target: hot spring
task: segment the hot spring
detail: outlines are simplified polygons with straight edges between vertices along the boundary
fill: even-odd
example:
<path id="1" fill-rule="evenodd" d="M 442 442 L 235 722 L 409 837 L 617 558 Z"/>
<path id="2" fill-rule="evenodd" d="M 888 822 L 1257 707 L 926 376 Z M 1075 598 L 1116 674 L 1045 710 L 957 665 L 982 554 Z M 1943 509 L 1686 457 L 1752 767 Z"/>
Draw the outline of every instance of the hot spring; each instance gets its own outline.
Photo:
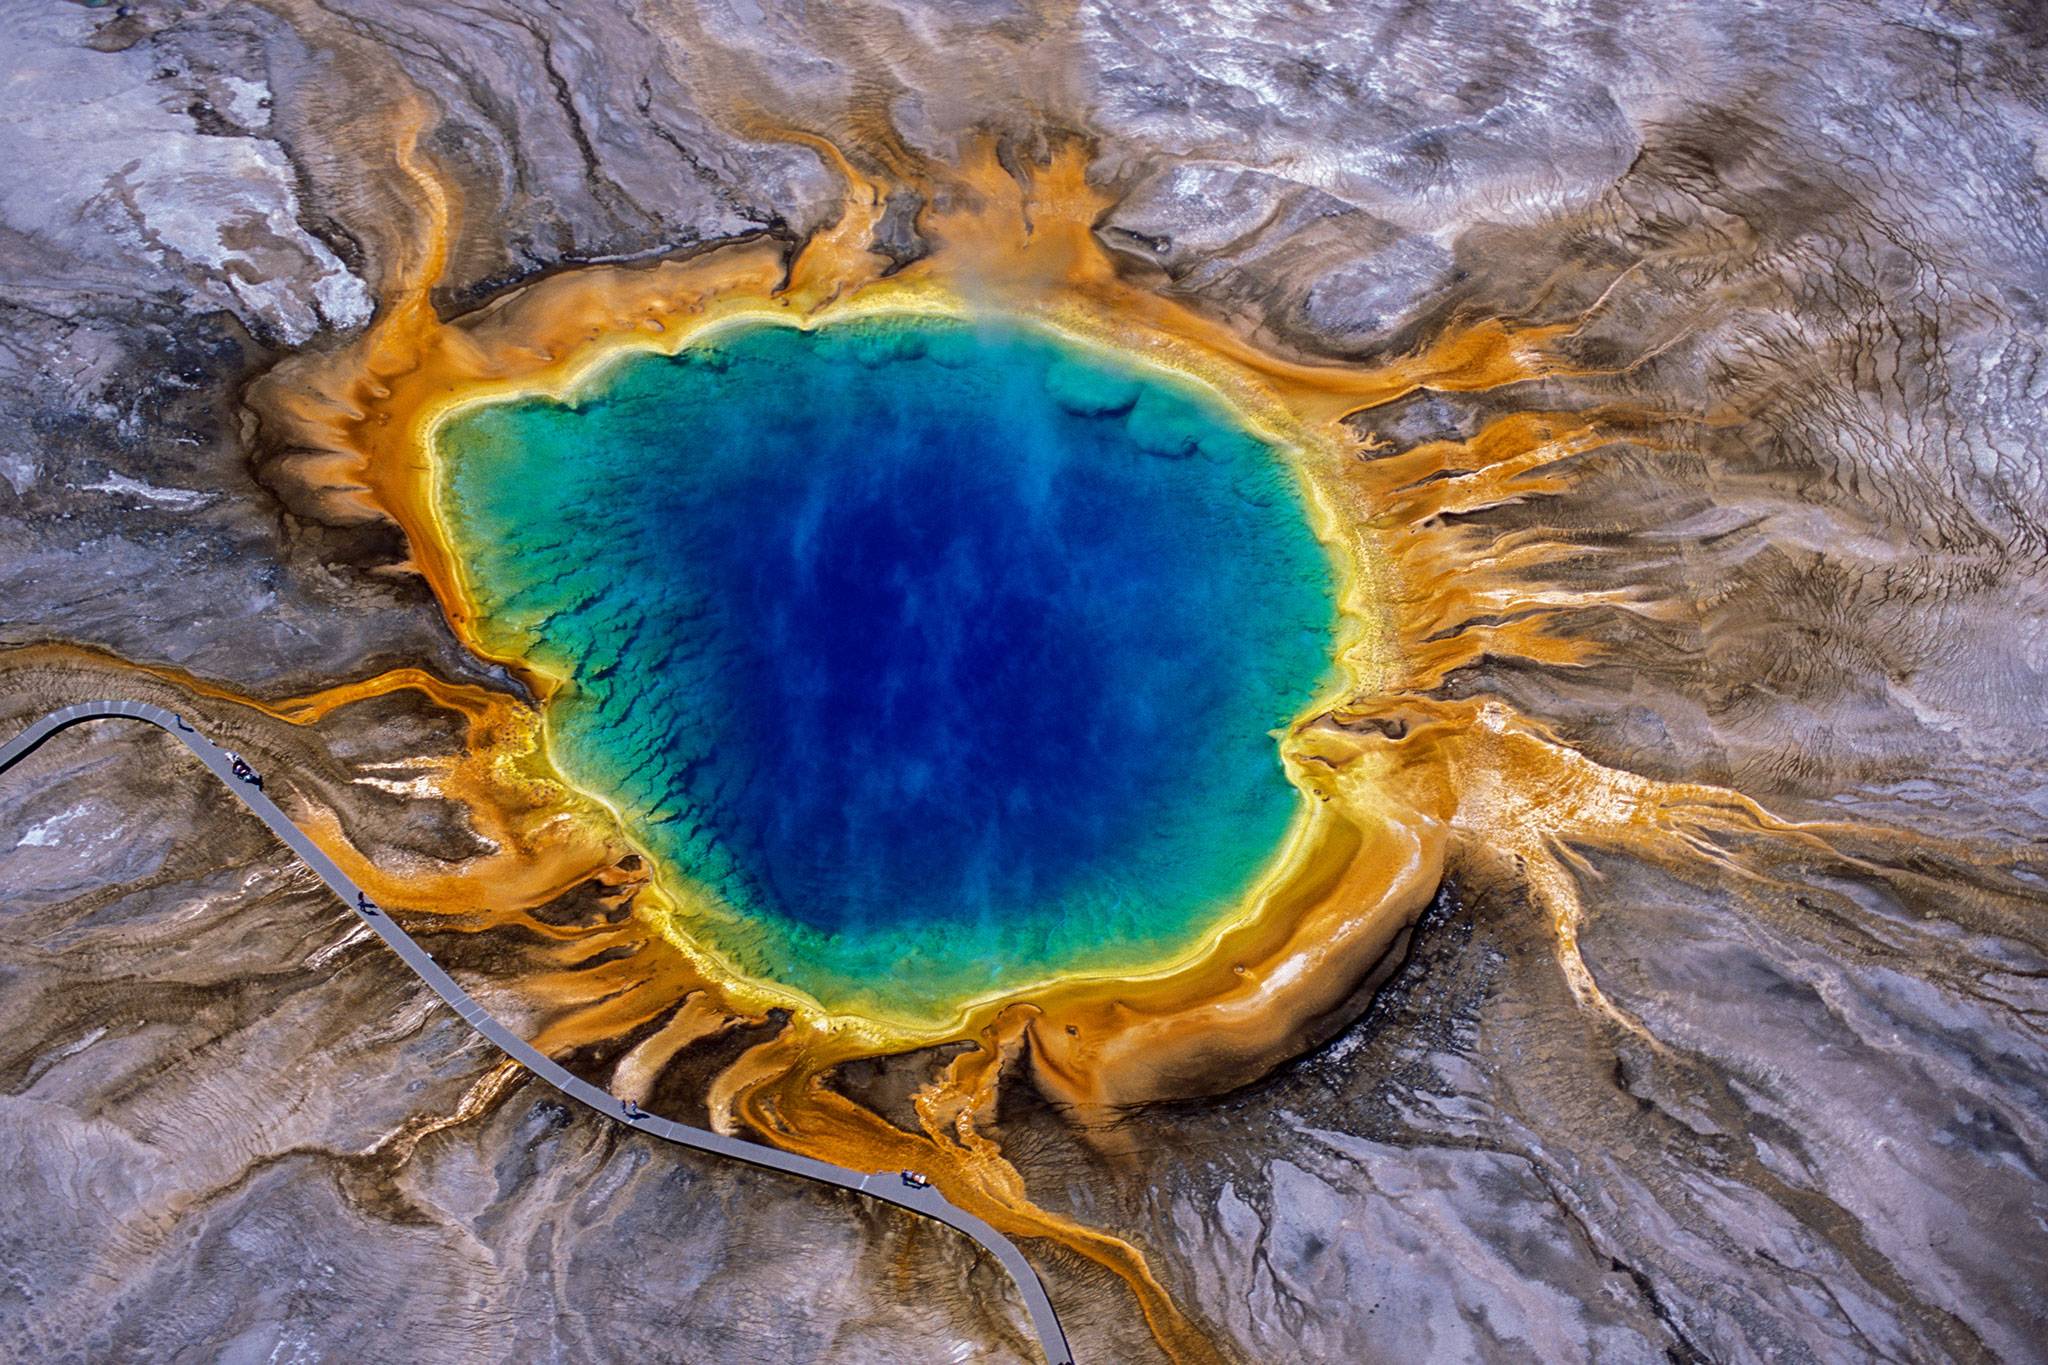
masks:
<path id="1" fill-rule="evenodd" d="M 675 354 L 618 358 L 565 401 L 526 397 L 460 409 L 438 429 L 437 502 L 486 646 L 563 680 L 544 713 L 550 756 L 565 778 L 615 810 L 674 902 L 672 928 L 750 975 L 806 993 L 834 1011 L 940 1018 L 965 1001 L 1060 976 L 1138 971 L 1178 956 L 1234 910 L 1280 854 L 1305 800 L 1285 776 L 1279 736 L 1334 679 L 1336 572 L 1285 456 L 1194 383 L 1026 326 L 895 314 L 802 329 L 754 321 L 698 339 Z"/>

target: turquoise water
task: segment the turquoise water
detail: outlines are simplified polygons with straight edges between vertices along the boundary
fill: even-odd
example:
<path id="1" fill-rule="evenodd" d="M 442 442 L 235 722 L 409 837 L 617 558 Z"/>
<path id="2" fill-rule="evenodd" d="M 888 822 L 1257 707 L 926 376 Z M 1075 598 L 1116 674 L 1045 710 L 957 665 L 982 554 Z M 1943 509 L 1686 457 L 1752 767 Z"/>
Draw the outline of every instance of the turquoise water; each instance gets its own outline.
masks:
<path id="1" fill-rule="evenodd" d="M 1192 940 L 1238 899 L 1284 838 L 1300 799 L 1282 773 L 1276 737 L 1328 679 L 1336 622 L 1331 569 L 1289 470 L 1209 396 L 1020 327 L 892 317 L 804 331 L 766 324 L 724 333 L 677 355 L 623 359 L 574 404 L 527 400 L 469 410 L 442 430 L 442 503 L 493 640 L 573 679 L 547 716 L 554 759 L 574 782 L 617 806 L 638 843 L 721 908 L 693 925 L 750 969 L 839 1005 L 918 1012 L 1055 971 L 1139 965 Z"/>

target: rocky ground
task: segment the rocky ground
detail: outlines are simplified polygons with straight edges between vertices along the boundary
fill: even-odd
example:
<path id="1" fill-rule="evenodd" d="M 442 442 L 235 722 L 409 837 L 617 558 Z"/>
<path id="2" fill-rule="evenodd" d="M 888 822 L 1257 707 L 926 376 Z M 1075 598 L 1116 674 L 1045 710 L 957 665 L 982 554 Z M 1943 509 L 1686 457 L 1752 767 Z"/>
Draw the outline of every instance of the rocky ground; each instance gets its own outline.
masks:
<path id="1" fill-rule="evenodd" d="M 1514 893 L 1444 890 L 1394 983 L 1335 1043 L 1248 1091 L 1076 1128 L 1020 1086 L 1007 1089 L 1000 1134 L 1042 1203 L 1130 1238 L 1223 1353 L 1247 1360 L 2048 1359 L 2047 749 L 2048 453 L 2048 21 L 2031 5 L 940 5 L 401 6 L 385 3 L 56 5 L 12 3 L 0 121 L 0 645 L 68 640 L 274 696 L 404 663 L 478 679 L 385 524 L 322 524 L 278 491 L 239 394 L 279 356 L 360 330 L 404 242 L 379 107 L 405 89 L 436 109 L 427 143 L 471 196 L 439 302 L 466 308 L 537 272 L 764 232 L 798 240 L 834 211 L 840 187 L 819 157 L 760 128 L 803 127 L 884 156 L 949 158 L 971 133 L 1085 132 L 1118 202 L 1097 228 L 1131 271 L 1280 348 L 1357 359 L 1401 351 L 1455 314 L 1573 322 L 1578 376 L 1477 396 L 1422 395 L 1358 420 L 1396 446 L 1459 433 L 1506 409 L 1627 409 L 1623 437 L 1579 458 L 1569 490 L 1474 513 L 1474 527 L 1574 537 L 1573 583 L 1638 594 L 1579 621 L 1607 650 L 1586 669 L 1492 659 L 1451 676 L 1448 694 L 1501 697 L 1614 768 L 1732 786 L 1791 819 L 1856 819 L 1987 850 L 1944 859 L 1874 835 L 1845 857 L 1777 860 L 1767 881 L 1590 854 L 1584 953 L 1601 986 L 1655 1044 L 1588 1016 L 1558 973 L 1547 928 Z M 1021 1315 L 999 1271 L 941 1228 L 627 1138 L 498 1065 L 164 738 L 102 724 L 64 736 L 0 782 L 0 1137 L 16 1198 L 0 1203 L 0 1344 L 19 1359 L 1028 1360 Z M 1082 1361 L 1143 1361 L 1156 1349 L 1120 1287 L 1054 1255 L 1045 1273 Z M 319 728 L 331 767 L 361 777 L 451 736 L 418 732 L 399 706 L 365 734 Z M 0 722 L 28 718 L 53 697 L 0 680 Z M 920 250 L 910 208 L 884 222 L 894 254 Z"/>

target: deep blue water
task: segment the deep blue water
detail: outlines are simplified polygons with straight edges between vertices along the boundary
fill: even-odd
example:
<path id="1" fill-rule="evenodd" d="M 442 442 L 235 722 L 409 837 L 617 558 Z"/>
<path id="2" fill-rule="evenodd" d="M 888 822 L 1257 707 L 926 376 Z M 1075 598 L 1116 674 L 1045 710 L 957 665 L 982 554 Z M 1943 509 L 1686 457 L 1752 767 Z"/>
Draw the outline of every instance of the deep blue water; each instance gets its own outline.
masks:
<path id="1" fill-rule="evenodd" d="M 698 925 L 752 967 L 829 999 L 868 994 L 900 1003 L 982 990 L 1077 965 L 1141 961 L 1195 934 L 1241 893 L 1284 836 L 1300 799 L 1283 777 L 1274 732 L 1295 717 L 1328 673 L 1335 619 L 1328 555 L 1311 535 L 1291 473 L 1212 401 L 1031 331 L 902 318 L 801 330 L 757 325 L 680 354 L 623 360 L 574 406 L 534 400 L 474 410 L 444 430 L 445 508 L 480 601 L 501 636 L 575 680 L 548 717 L 557 760 L 578 783 L 619 805 L 642 846 L 738 915 Z"/>

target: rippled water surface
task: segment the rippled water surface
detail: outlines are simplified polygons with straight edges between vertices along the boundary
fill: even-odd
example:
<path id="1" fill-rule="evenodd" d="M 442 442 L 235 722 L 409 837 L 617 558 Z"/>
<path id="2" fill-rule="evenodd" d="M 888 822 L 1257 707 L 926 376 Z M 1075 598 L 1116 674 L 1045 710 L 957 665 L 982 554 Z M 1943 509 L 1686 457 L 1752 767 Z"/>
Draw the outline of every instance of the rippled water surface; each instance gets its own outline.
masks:
<path id="1" fill-rule="evenodd" d="M 1275 736 L 1327 680 L 1336 618 L 1329 557 L 1312 535 L 1292 473 L 1211 399 L 1027 330 L 897 317 L 805 331 L 757 324 L 669 357 L 622 360 L 573 406 L 535 399 L 469 411 L 443 431 L 444 504 L 494 639 L 574 679 L 549 716 L 555 756 L 575 781 L 620 807 L 636 840 L 724 911 L 697 926 L 751 967 L 835 1001 L 863 999 L 914 1009 L 1067 968 L 1138 963 L 1189 939 L 1237 899 L 1282 842 L 1300 799 L 1283 775 Z"/>

